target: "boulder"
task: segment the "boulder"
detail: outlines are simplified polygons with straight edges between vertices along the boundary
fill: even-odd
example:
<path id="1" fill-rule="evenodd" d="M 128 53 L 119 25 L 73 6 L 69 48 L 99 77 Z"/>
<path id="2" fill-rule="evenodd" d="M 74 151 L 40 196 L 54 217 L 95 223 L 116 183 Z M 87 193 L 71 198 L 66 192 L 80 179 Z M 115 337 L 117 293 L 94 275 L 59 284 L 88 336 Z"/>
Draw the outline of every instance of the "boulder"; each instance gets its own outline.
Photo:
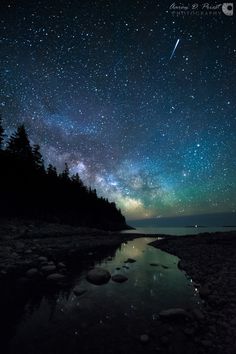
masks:
<path id="1" fill-rule="evenodd" d="M 39 263 L 40 262 L 47 262 L 48 261 L 47 257 L 41 256 L 38 258 Z"/>
<path id="2" fill-rule="evenodd" d="M 112 280 L 115 282 L 122 283 L 128 280 L 129 279 L 125 276 L 121 274 L 117 274 L 113 276 L 112 275 Z"/>
<path id="3" fill-rule="evenodd" d="M 111 274 L 106 270 L 102 268 L 95 268 L 88 272 L 88 273 L 86 277 L 87 281 L 93 284 L 98 285 L 106 284 L 110 280 L 111 276 Z"/>

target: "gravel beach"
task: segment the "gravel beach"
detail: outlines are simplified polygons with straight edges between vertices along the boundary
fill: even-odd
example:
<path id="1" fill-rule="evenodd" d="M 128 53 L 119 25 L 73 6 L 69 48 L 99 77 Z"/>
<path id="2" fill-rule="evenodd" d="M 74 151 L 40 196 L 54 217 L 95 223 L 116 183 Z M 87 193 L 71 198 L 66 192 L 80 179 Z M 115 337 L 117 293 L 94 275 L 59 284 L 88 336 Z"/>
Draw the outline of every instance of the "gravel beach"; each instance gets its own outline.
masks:
<path id="1" fill-rule="evenodd" d="M 194 236 L 174 237 L 166 237 L 161 240 L 153 241 L 151 245 L 162 250 L 175 255 L 180 258 L 178 266 L 190 276 L 199 292 L 200 297 L 203 299 L 204 323 L 204 330 L 198 335 L 194 339 L 199 346 L 199 352 L 204 353 L 219 353 L 236 354 L 236 264 L 235 260 L 236 252 L 236 232 L 227 232 L 210 234 L 206 233 Z"/>

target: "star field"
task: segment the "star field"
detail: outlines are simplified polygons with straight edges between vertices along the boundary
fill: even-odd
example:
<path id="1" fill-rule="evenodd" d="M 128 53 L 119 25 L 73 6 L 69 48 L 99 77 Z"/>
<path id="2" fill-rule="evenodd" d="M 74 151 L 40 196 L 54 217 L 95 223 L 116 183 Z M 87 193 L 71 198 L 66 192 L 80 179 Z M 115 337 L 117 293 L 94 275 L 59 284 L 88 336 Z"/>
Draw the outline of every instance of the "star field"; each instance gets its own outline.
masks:
<path id="1" fill-rule="evenodd" d="M 72 174 L 78 172 L 85 183 L 97 189 L 98 194 L 114 200 L 128 219 L 230 211 L 236 210 L 236 112 L 235 106 L 236 74 L 236 37 L 235 16 L 227 16 L 223 14 L 203 16 L 173 16 L 168 8 L 172 3 L 148 0 L 112 1 L 45 0 L 39 1 L 3 0 L 0 5 L 0 108 L 8 135 L 12 133 L 16 126 L 24 121 L 33 142 L 40 144 L 46 163 L 52 163 L 60 170 L 67 161 Z M 179 43 L 170 61 L 170 57 L 178 38 Z"/>

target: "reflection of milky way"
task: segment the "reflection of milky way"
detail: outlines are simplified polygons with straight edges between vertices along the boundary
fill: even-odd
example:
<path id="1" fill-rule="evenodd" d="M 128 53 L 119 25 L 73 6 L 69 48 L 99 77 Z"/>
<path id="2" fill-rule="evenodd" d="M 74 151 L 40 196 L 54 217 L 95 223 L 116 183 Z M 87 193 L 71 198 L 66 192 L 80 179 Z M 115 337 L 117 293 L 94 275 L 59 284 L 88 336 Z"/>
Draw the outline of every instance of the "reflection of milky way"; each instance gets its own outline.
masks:
<path id="1" fill-rule="evenodd" d="M 235 210 L 236 191 L 235 180 L 236 131 L 235 108 L 235 35 L 233 31 L 235 18 L 223 15 L 196 17 L 174 18 L 168 11 L 169 4 L 149 0 L 137 1 L 106 1 L 101 4 L 95 0 L 81 2 L 70 0 L 57 2 L 42 0 L 40 7 L 37 0 L 8 0 L 0 3 L 0 47 L 1 51 L 0 106 L 8 133 L 12 132 L 16 125 L 24 120 L 33 141 L 41 145 L 46 161 L 54 164 L 60 169 L 68 162 L 72 173 L 78 172 L 86 183 L 97 189 L 98 193 L 116 202 L 128 218 L 176 215 L 225 211 Z M 169 60 L 175 42 L 181 38 L 174 56 Z"/>

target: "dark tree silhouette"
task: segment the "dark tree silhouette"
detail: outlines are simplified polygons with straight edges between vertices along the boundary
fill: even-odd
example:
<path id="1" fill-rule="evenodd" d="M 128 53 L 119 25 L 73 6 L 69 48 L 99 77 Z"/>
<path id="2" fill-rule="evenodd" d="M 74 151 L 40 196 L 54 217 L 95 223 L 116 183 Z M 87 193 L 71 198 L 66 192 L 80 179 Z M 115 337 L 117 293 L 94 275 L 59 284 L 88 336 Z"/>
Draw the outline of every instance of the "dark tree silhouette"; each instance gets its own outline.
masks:
<path id="1" fill-rule="evenodd" d="M 58 175 L 56 168 L 50 164 L 45 172 L 44 164 L 39 145 L 35 145 L 31 147 L 24 125 L 21 125 L 11 137 L 5 150 L 1 150 L 0 157 L 0 164 L 1 168 L 0 179 L 0 216 L 27 218 L 72 224 L 76 225 L 93 227 L 105 229 L 123 229 L 127 227 L 125 219 L 121 212 L 116 207 L 115 203 L 111 203 L 106 199 L 98 197 L 96 191 L 84 185 L 78 174 L 70 177 L 69 168 L 66 163 L 63 172 Z"/>
<path id="2" fill-rule="evenodd" d="M 7 145 L 6 151 L 28 161 L 33 161 L 33 155 L 28 136 L 25 129 L 24 125 L 22 123 L 17 129 L 16 133 L 15 133 L 11 136 L 9 141 Z"/>
<path id="3" fill-rule="evenodd" d="M 51 164 L 49 164 L 47 170 L 47 175 L 50 177 L 57 178 L 58 174 L 57 176 L 57 172 L 56 167 L 55 167 Z"/>
<path id="4" fill-rule="evenodd" d="M 44 172 L 45 171 L 44 167 L 44 163 L 42 155 L 40 151 L 40 146 L 37 144 L 36 143 L 33 147 L 32 152 L 33 158 L 33 162 L 37 170 Z"/>
<path id="5" fill-rule="evenodd" d="M 62 173 L 60 174 L 60 178 L 65 181 L 69 181 L 70 180 L 69 173 L 69 168 L 67 163 L 65 163 L 65 167 Z"/>

